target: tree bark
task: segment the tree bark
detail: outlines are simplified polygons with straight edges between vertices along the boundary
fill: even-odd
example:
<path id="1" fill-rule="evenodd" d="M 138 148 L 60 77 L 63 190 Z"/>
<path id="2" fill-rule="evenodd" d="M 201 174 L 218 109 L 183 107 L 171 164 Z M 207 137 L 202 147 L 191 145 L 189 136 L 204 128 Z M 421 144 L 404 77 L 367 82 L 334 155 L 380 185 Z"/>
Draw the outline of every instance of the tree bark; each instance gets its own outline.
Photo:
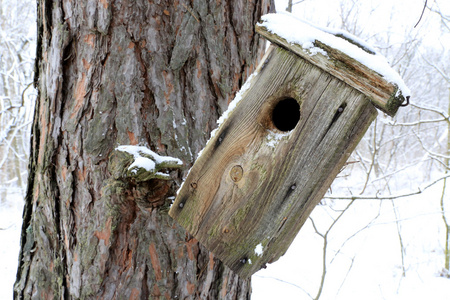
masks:
<path id="1" fill-rule="evenodd" d="M 91 0 L 38 0 L 38 39 L 35 83 L 39 91 L 32 131 L 28 186 L 26 198 L 19 264 L 14 293 L 16 299 L 93 298 L 112 299 L 246 299 L 250 297 L 250 280 L 241 280 L 189 235 L 167 215 L 167 209 L 183 178 L 195 159 L 196 153 L 203 148 L 215 123 L 241 85 L 254 69 L 264 50 L 264 41 L 254 32 L 254 24 L 273 7 L 272 0 L 161 1 Z M 183 170 L 170 172 L 173 180 L 165 181 L 156 179 L 140 182 L 120 176 L 120 154 L 115 150 L 118 145 L 145 145 L 156 153 L 180 158 L 184 163 Z"/>

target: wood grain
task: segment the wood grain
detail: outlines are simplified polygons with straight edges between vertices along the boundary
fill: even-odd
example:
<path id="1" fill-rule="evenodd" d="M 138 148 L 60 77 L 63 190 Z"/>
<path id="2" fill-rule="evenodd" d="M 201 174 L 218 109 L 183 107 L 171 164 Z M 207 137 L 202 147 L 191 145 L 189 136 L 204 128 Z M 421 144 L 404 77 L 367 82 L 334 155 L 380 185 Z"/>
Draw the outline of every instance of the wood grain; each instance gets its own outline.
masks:
<path id="1" fill-rule="evenodd" d="M 271 46 L 268 53 L 257 69 L 258 73 L 251 83 L 251 87 L 245 92 L 241 101 L 208 144 L 192 168 L 169 213 L 186 229 L 228 266 L 242 277 L 248 277 L 267 263 L 276 261 L 287 249 L 314 207 L 318 203 L 377 114 L 376 110 L 367 96 L 295 54 L 277 46 Z M 277 133 L 282 134 L 271 121 L 271 112 L 280 99 L 293 98 L 300 104 L 300 119 L 295 128 L 286 134 L 275 144 L 269 143 Z M 242 178 L 234 181 L 237 165 L 243 169 Z M 263 251 L 260 256 L 255 250 L 258 245 L 262 246 Z"/>

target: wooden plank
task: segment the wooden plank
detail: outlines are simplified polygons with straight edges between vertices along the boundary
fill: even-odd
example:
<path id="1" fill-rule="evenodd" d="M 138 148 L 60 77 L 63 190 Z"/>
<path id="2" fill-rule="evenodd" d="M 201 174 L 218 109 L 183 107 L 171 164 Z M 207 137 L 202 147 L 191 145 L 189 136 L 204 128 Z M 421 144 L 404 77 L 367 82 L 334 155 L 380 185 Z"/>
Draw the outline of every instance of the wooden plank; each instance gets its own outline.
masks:
<path id="1" fill-rule="evenodd" d="M 258 72 L 250 88 L 245 92 L 241 101 L 208 144 L 192 168 L 169 213 L 177 221 L 228 266 L 243 277 L 248 277 L 266 264 L 277 260 L 287 249 L 314 207 L 320 200 L 377 114 L 376 110 L 367 97 L 340 80 L 285 49 L 272 46 L 258 68 Z M 300 106 L 300 119 L 293 130 L 286 132 L 279 131 L 272 120 L 273 111 L 279 100 L 292 97 Z"/>
<path id="2" fill-rule="evenodd" d="M 295 53 L 317 66 L 328 73 L 333 75 L 369 97 L 373 104 L 381 110 L 391 116 L 395 115 L 399 107 L 405 100 L 403 96 L 396 85 L 385 80 L 381 75 L 342 52 L 327 45 L 317 40 L 314 42 L 314 46 L 322 49 L 327 52 L 327 56 L 320 53 L 312 55 L 297 44 L 291 44 L 278 35 L 271 32 L 265 27 L 257 23 L 256 31 L 270 41 Z"/>

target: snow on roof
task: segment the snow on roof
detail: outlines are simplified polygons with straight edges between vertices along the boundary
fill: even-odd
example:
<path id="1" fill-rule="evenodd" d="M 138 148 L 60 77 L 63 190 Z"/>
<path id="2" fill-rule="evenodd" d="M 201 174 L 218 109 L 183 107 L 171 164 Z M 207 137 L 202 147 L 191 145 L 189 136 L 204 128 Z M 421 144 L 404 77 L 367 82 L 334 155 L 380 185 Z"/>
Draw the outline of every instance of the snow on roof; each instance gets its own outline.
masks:
<path id="1" fill-rule="evenodd" d="M 381 75 L 387 81 L 397 85 L 403 96 L 407 97 L 411 94 L 410 90 L 396 71 L 391 68 L 385 57 L 380 54 L 368 44 L 347 32 L 340 30 L 331 29 L 318 27 L 287 12 L 281 13 L 273 13 L 262 16 L 262 26 L 266 27 L 269 31 L 283 38 L 291 44 L 298 44 L 304 49 L 308 51 L 311 56 L 320 53 L 326 56 L 326 51 L 314 45 L 316 40 L 342 52 Z"/>

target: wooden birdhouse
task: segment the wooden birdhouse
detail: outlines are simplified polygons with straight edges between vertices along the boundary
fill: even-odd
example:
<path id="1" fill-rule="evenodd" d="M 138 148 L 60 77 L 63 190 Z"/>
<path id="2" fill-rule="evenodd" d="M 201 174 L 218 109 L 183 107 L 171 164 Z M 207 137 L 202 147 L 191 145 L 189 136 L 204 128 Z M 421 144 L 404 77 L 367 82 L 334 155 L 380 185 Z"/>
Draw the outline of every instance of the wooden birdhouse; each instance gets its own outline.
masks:
<path id="1" fill-rule="evenodd" d="M 377 114 L 376 107 L 392 117 L 405 100 L 405 88 L 401 91 L 402 79 L 391 80 L 392 70 L 385 71 L 378 60 L 379 56 L 365 47 L 310 26 L 289 15 L 270 14 L 263 17 L 263 22 L 255 27 L 257 32 L 273 43 L 252 76 L 248 80 L 223 118 L 220 125 L 191 169 L 170 210 L 169 214 L 201 243 L 230 268 L 242 277 L 248 277 L 266 265 L 275 261 L 284 254 L 314 208 L 322 198 Z M 301 32 L 298 41 L 291 37 L 293 31 Z M 372 58 L 375 62 L 375 69 L 366 65 L 364 59 L 370 64 Z M 305 38 L 302 31 L 317 35 Z M 288 29 L 277 25 L 288 22 Z"/>

